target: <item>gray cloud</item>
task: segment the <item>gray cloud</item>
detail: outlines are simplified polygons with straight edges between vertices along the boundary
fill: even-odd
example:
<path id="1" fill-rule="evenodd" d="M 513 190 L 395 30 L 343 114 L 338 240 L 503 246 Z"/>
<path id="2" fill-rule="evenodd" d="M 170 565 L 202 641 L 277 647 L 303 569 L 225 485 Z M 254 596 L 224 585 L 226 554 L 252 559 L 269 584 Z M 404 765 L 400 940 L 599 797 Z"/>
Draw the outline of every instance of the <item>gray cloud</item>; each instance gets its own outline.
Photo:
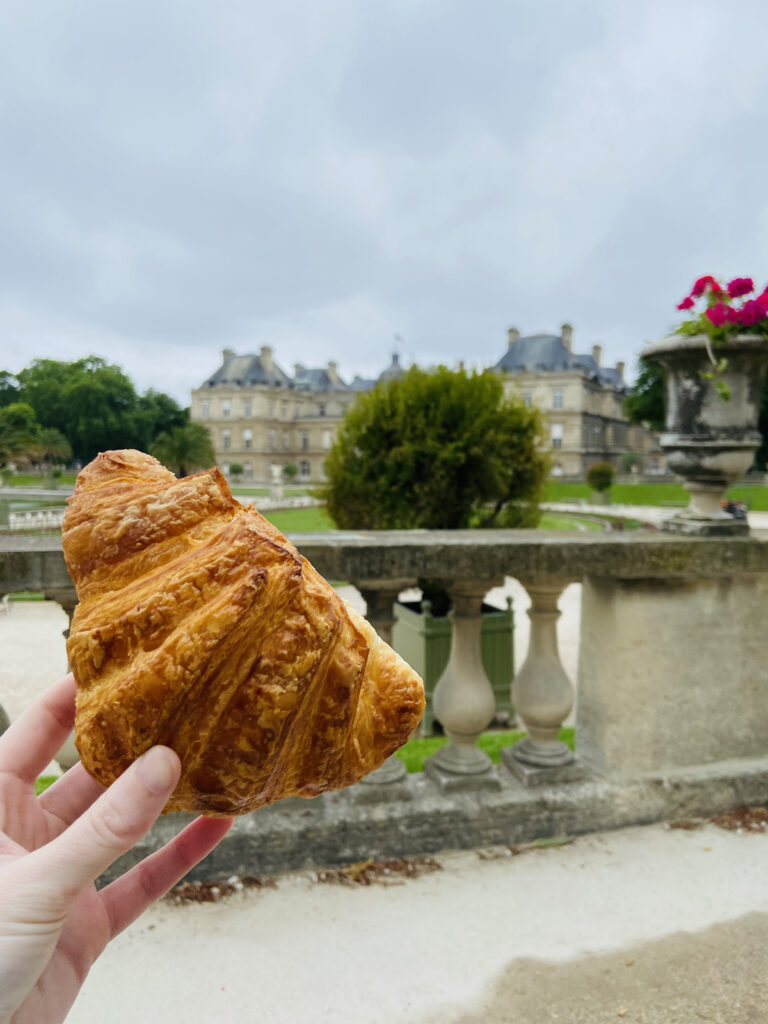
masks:
<path id="1" fill-rule="evenodd" d="M 121 363 L 142 387 L 158 385 L 182 398 L 212 370 L 224 345 L 244 351 L 272 342 L 283 365 L 337 358 L 347 375 L 380 370 L 399 333 L 405 360 L 490 363 L 503 352 L 506 326 L 554 330 L 567 318 L 576 324 L 576 348 L 602 342 L 607 360 L 633 363 L 642 344 L 675 323 L 675 304 L 699 273 L 768 275 L 768 209 L 763 185 L 768 75 L 758 43 L 768 27 L 768 11 L 759 0 L 723 4 L 676 0 L 515 3 L 419 0 L 260 3 L 146 2 L 107 5 L 91 0 L 33 4 L 7 2 L 0 9 L 0 367 L 18 369 L 34 356 L 73 358 L 95 351 Z"/>

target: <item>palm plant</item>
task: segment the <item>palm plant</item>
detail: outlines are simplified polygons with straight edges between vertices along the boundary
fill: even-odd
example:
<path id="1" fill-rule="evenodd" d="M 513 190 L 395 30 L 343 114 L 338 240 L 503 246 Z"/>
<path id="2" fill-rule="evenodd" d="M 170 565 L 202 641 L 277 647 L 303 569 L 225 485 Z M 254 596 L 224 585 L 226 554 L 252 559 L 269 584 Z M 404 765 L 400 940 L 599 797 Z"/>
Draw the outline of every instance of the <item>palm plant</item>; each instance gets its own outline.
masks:
<path id="1" fill-rule="evenodd" d="M 201 422 L 189 422 L 183 425 L 174 427 L 169 431 L 160 433 L 151 447 L 150 453 L 178 476 L 183 477 L 195 471 L 209 467 L 215 462 L 215 455 L 209 431 Z"/>

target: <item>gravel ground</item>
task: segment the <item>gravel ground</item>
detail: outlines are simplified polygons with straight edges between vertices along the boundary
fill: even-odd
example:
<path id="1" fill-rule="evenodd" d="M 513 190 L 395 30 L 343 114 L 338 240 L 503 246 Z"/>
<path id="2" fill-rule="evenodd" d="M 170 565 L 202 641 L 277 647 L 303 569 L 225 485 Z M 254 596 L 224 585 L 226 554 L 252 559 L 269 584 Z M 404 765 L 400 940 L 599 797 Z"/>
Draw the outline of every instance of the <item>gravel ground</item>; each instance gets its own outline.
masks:
<path id="1" fill-rule="evenodd" d="M 397 877 L 367 885 L 320 883 L 316 873 L 303 872 L 277 877 L 275 888 L 247 888 L 215 903 L 159 904 L 117 940 L 94 968 L 71 1015 L 70 1024 L 103 1024 L 106 1006 L 110 1024 L 133 1024 L 138 1020 L 176 1024 L 219 1020 L 279 1024 L 590 1024 L 624 1020 L 642 1024 L 765 1023 L 768 968 L 768 887 L 765 880 L 768 836 L 730 833 L 709 824 L 694 830 L 672 830 L 656 825 L 582 837 L 567 846 L 512 853 L 506 848 L 436 855 L 442 869 L 408 880 Z"/>

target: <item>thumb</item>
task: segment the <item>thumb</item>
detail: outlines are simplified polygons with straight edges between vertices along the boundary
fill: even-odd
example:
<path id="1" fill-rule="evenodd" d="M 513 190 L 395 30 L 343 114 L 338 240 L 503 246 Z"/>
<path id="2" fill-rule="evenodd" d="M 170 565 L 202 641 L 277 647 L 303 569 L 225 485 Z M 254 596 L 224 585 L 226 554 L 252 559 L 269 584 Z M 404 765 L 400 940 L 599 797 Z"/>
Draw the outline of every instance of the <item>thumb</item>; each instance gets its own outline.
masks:
<path id="1" fill-rule="evenodd" d="M 181 776 L 181 765 L 177 754 L 168 747 L 157 746 L 150 749 L 134 762 L 83 815 L 55 839 L 32 855 L 48 876 L 55 879 L 57 889 L 64 898 L 71 897 L 91 883 L 117 859 L 133 847 L 149 830 L 161 812 Z"/>

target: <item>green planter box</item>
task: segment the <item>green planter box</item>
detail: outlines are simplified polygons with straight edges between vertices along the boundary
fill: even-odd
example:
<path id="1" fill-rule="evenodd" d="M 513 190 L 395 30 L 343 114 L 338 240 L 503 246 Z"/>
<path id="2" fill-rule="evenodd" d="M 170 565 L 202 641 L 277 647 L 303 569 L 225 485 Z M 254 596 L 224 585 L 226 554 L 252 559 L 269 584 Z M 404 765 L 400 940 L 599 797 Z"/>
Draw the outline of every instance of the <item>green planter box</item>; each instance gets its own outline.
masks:
<path id="1" fill-rule="evenodd" d="M 422 736 L 431 735 L 434 727 L 433 696 L 435 687 L 446 667 L 450 655 L 451 625 L 448 617 L 438 617 L 422 613 L 420 603 L 397 603 L 395 605 L 395 621 L 393 629 L 393 648 L 423 677 L 426 693 L 426 709 L 419 731 Z M 511 725 L 515 719 L 510 697 L 511 686 L 514 674 L 514 614 L 510 597 L 506 611 L 483 604 L 483 621 L 481 633 L 481 649 L 483 665 L 495 695 L 497 715 L 506 714 Z"/>

